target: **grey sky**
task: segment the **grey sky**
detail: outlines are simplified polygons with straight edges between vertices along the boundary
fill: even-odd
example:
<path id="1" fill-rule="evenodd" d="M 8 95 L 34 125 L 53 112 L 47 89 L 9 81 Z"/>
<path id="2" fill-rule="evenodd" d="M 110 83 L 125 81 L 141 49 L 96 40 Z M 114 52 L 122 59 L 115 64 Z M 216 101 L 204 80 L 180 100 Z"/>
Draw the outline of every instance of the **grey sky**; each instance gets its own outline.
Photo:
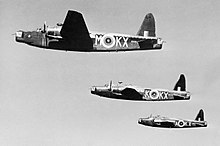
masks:
<path id="1" fill-rule="evenodd" d="M 219 116 L 220 104 L 219 94 L 220 80 L 220 61 L 219 40 L 220 6 L 218 1 L 210 0 L 193 1 L 189 0 L 141 0 L 137 1 L 131 0 L 122 1 L 114 0 L 83 0 L 52 1 L 34 0 L 23 0 L 17 1 L 0 2 L 0 27 L 1 31 L 0 68 L 0 141 L 1 145 L 95 145 L 119 145 L 219 145 L 220 129 L 220 120 Z M 157 35 L 167 41 L 162 50 L 158 51 L 150 51 L 115 53 L 87 53 L 54 51 L 39 49 L 15 42 L 12 34 L 19 29 L 26 30 L 35 29 L 42 26 L 45 20 L 50 25 L 54 25 L 58 22 L 63 22 L 68 8 L 82 12 L 86 21 L 89 30 L 132 34 L 136 33 L 146 13 L 150 12 L 154 14 L 156 21 Z M 118 100 L 112 100 L 91 95 L 89 89 L 93 85 L 103 85 L 111 80 L 115 82 L 120 81 L 146 87 L 172 89 L 178 78 L 180 73 L 185 73 L 187 80 L 187 89 L 193 93 L 190 101 L 170 102 L 133 102 Z M 151 114 L 159 114 L 170 117 L 194 119 L 200 108 L 205 110 L 205 118 L 208 122 L 208 128 L 190 129 L 159 129 L 137 125 L 138 118 L 147 116 Z"/>

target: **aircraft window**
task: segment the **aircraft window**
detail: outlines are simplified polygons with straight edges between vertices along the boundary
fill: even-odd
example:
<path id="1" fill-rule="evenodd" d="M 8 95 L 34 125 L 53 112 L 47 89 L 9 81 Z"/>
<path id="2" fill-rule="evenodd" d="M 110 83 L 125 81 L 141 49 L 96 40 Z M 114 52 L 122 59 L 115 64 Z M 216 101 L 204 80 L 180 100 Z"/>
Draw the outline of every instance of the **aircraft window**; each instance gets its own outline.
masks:
<path id="1" fill-rule="evenodd" d="M 57 26 L 62 26 L 62 23 L 57 23 Z"/>
<path id="2" fill-rule="evenodd" d="M 48 31 L 48 35 L 54 35 L 54 31 Z"/>
<path id="3" fill-rule="evenodd" d="M 55 31 L 54 34 L 55 36 L 59 36 L 59 31 Z"/>

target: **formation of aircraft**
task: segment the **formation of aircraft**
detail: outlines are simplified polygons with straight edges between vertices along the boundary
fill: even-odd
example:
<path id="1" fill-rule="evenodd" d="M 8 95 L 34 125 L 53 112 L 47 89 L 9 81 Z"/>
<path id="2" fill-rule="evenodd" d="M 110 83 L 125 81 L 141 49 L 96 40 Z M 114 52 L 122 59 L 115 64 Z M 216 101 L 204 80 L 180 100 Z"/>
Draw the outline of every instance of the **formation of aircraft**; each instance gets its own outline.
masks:
<path id="1" fill-rule="evenodd" d="M 93 86 L 91 89 L 91 93 L 97 95 L 109 98 L 120 99 L 129 100 L 148 101 L 158 101 L 177 100 L 189 100 L 190 98 L 190 92 L 186 91 L 186 80 L 184 75 L 182 74 L 181 74 L 173 90 L 174 91 L 170 91 L 165 89 L 159 89 L 143 88 L 131 85 L 123 85 L 120 83 L 116 85 L 113 85 L 112 82 L 103 86 Z"/>
<path id="2" fill-rule="evenodd" d="M 63 24 L 59 23 L 56 26 L 52 27 L 47 26 L 45 23 L 43 28 L 39 28 L 34 31 L 24 31 L 20 30 L 15 33 L 15 41 L 23 43 L 33 46 L 43 48 L 58 50 L 71 51 L 94 52 L 104 52 L 117 51 L 150 50 L 161 49 L 164 41 L 160 38 L 156 37 L 155 28 L 155 20 L 153 14 L 150 13 L 146 15 L 136 35 L 132 35 L 115 33 L 101 33 L 89 31 L 88 30 L 83 17 L 81 13 L 77 12 L 78 11 L 69 10 L 67 14 Z"/>
<path id="3" fill-rule="evenodd" d="M 207 127 L 207 123 L 204 119 L 204 111 L 201 109 L 197 115 L 195 119 L 196 120 L 191 120 L 179 119 L 173 118 L 163 117 L 159 115 L 155 116 L 150 115 L 149 117 L 145 118 L 140 118 L 138 121 L 138 123 L 146 126 L 158 127 L 167 128 L 188 128 L 203 127 Z"/>
<path id="4" fill-rule="evenodd" d="M 92 52 L 131 51 L 148 50 L 154 50 L 161 49 L 164 42 L 160 37 L 156 37 L 155 21 L 154 17 L 152 13 L 147 14 L 144 19 L 136 35 L 132 35 L 115 33 L 105 33 L 93 32 L 88 30 L 82 14 L 76 11 L 70 10 L 67 13 L 67 14 L 63 24 L 59 23 L 55 26 L 51 27 L 44 24 L 43 28 L 39 28 L 34 31 L 24 31 L 20 30 L 15 33 L 15 38 L 16 42 L 25 43 L 25 44 L 37 47 L 42 48 L 57 50 L 69 51 Z M 111 80 L 110 83 L 103 86 L 94 86 L 90 89 L 92 94 L 104 97 L 115 99 L 129 100 L 138 101 L 163 101 L 186 100 L 190 100 L 190 92 L 186 90 L 186 81 L 185 77 L 182 73 L 179 78 L 172 91 L 164 89 L 155 89 L 139 87 L 131 85 L 125 85 L 120 82 L 116 85 L 114 85 Z M 138 123 L 143 125 L 156 127 L 175 128 L 207 127 L 207 123 L 204 119 L 204 113 L 202 108 L 197 115 L 195 120 L 187 120 L 163 117 L 161 116 L 150 116 L 146 118 L 139 118 Z"/>

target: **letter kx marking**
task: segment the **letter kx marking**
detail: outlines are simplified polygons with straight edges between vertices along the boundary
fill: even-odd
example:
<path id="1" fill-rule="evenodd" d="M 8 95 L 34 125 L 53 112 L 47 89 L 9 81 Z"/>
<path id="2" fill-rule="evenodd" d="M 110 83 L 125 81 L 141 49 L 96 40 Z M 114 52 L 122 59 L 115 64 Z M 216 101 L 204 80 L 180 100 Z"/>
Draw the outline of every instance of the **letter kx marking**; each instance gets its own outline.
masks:
<path id="1" fill-rule="evenodd" d="M 155 99 L 153 100 L 167 100 L 168 98 L 168 93 L 163 91 L 159 91 L 159 96 Z M 151 98 L 149 94 L 151 90 L 145 90 L 144 92 L 143 99 L 146 100 L 152 99 Z"/>
<path id="2" fill-rule="evenodd" d="M 128 40 L 128 37 L 116 37 L 116 46 L 122 47 L 120 46 L 124 47 L 128 47 L 128 42 L 127 44 Z M 124 42 L 122 46 L 121 41 L 121 39 L 123 39 L 123 43 Z"/>
<path id="3" fill-rule="evenodd" d="M 128 47 L 128 39 L 130 38 L 121 36 L 120 37 L 116 36 L 115 39 L 116 37 L 115 46 L 118 47 Z M 104 37 L 104 35 L 95 35 L 95 45 L 102 45 L 101 42 L 102 37 Z"/>

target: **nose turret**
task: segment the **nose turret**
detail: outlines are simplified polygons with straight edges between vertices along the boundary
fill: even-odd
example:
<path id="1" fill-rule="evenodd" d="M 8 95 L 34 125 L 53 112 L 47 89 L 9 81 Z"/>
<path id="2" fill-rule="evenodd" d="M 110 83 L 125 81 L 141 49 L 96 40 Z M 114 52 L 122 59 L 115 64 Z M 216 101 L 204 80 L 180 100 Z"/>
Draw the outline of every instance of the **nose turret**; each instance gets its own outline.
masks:
<path id="1" fill-rule="evenodd" d="M 17 42 L 21 42 L 29 44 L 32 44 L 34 41 L 34 32 L 28 32 L 30 31 L 27 32 L 19 30 L 19 32 L 18 30 L 15 34 L 15 39 Z"/>
<path id="2" fill-rule="evenodd" d="M 92 94 L 95 94 L 96 90 L 97 90 L 95 86 L 92 86 L 91 89 L 90 89 Z"/>
<path id="3" fill-rule="evenodd" d="M 90 89 L 91 93 L 97 95 L 101 96 L 105 96 L 106 97 L 107 95 L 108 97 L 111 91 L 108 90 L 110 89 L 106 86 L 92 86 Z"/>
<path id="4" fill-rule="evenodd" d="M 153 126 L 153 119 L 151 118 L 140 118 L 139 117 L 138 124 L 141 124 L 147 126 Z"/>
<path id="5" fill-rule="evenodd" d="M 24 32 L 20 30 L 21 31 L 17 31 L 15 34 L 15 40 L 18 42 L 24 42 Z"/>
<path id="6" fill-rule="evenodd" d="M 138 123 L 138 124 L 142 124 L 142 118 L 139 118 Z"/>
<path id="7" fill-rule="evenodd" d="M 24 31 L 20 30 L 16 32 L 15 35 L 15 41 L 18 42 L 24 43 L 29 45 L 41 47 L 45 47 L 46 45 L 46 40 L 44 36 L 43 38 L 43 34 L 39 31 Z"/>

